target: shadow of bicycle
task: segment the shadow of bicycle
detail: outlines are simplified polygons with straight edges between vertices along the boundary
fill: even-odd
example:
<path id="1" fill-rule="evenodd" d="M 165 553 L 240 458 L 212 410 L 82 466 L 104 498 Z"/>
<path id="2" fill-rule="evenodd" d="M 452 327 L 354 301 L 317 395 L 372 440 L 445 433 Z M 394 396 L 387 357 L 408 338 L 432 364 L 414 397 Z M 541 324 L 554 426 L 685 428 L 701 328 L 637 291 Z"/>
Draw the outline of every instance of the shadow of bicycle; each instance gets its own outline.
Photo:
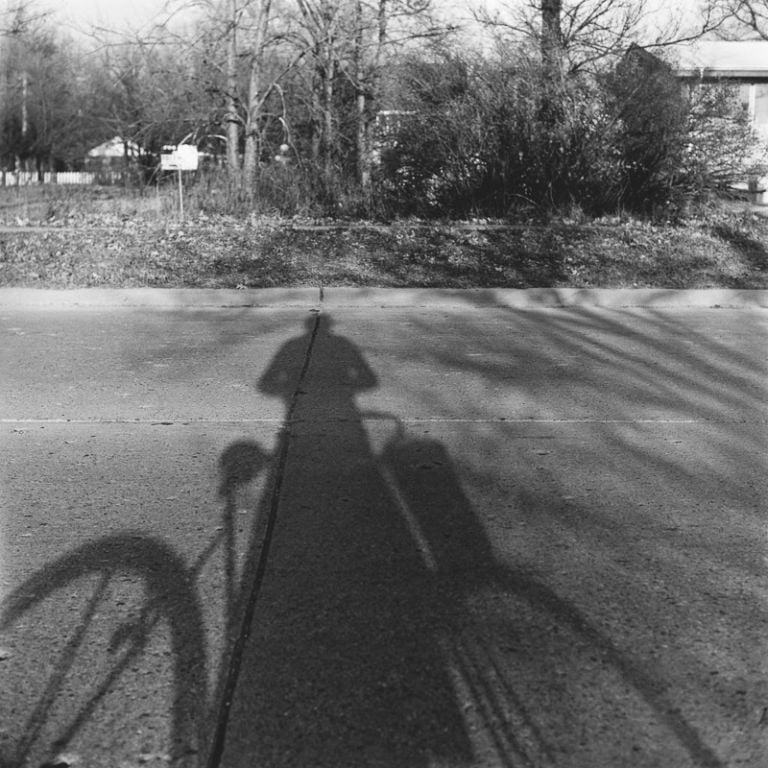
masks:
<path id="1" fill-rule="evenodd" d="M 619 765 L 622 743 L 600 732 L 601 722 L 627 727 L 636 712 L 646 719 L 636 725 L 674 743 L 685 764 L 717 768 L 721 762 L 668 698 L 664 686 L 571 603 L 533 574 L 499 562 L 446 447 L 434 438 L 409 431 L 395 414 L 364 412 L 356 398 L 378 386 L 378 377 L 352 342 L 334 331 L 330 317 L 313 318 L 303 333 L 285 344 L 259 378 L 258 389 L 285 402 L 285 420 L 276 452 L 270 455 L 253 440 L 236 440 L 220 454 L 218 492 L 224 508 L 220 530 L 190 565 L 167 542 L 131 531 L 93 541 L 45 566 L 3 601 L 0 630 L 35 622 L 45 604 L 77 586 L 80 611 L 66 632 L 34 704 L 0 763 L 4 768 L 50 764 L 96 716 L 101 703 L 120 681 L 122 687 L 160 646 L 165 648 L 164 685 L 170 691 L 168 749 L 160 761 L 195 768 L 206 765 L 223 696 L 234 693 L 221 763 L 231 768 L 401 766 L 556 765 L 562 760 L 563 728 L 583 729 Z M 218 675 L 212 676 L 198 576 L 216 551 L 221 555 L 226 644 Z M 242 489 L 267 474 L 263 497 L 251 508 L 244 559 L 238 559 L 237 524 Z M 225 676 L 233 644 L 247 633 L 235 691 L 227 690 Z M 119 599 L 119 580 L 125 576 L 141 584 L 142 598 L 128 611 Z M 268 513 L 279 511 L 273 542 L 264 549 Z M 269 569 L 257 594 L 252 591 L 255 576 L 269 559 Z M 586 695 L 602 689 L 600 702 Z"/>

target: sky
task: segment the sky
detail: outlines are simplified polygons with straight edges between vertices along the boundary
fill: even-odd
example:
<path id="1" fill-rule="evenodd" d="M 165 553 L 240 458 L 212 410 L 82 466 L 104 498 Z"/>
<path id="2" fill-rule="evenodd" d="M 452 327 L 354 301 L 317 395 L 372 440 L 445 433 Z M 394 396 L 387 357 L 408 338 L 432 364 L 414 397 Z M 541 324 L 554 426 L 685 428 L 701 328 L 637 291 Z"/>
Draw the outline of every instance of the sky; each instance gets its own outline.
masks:
<path id="1" fill-rule="evenodd" d="M 56 17 L 73 30 L 83 32 L 95 25 L 121 31 L 134 31 L 151 24 L 153 19 L 162 18 L 167 11 L 168 0 L 32 0 L 35 4 L 56 12 Z M 515 0 L 442 0 L 433 0 L 434 8 L 442 8 L 459 18 L 468 18 L 468 5 L 483 5 L 489 8 L 509 6 L 515 5 Z M 676 11 L 686 11 L 689 18 L 696 19 L 700 0 L 679 0 L 670 4 L 668 0 L 645 0 L 646 4 L 658 6 L 660 18 L 664 16 L 666 10 L 673 6 Z"/>
<path id="2" fill-rule="evenodd" d="M 150 23 L 155 18 L 162 17 L 166 4 L 166 0 L 37 0 L 37 5 L 55 12 L 56 18 L 76 31 L 86 31 L 94 25 L 120 31 L 125 30 L 136 30 Z"/>

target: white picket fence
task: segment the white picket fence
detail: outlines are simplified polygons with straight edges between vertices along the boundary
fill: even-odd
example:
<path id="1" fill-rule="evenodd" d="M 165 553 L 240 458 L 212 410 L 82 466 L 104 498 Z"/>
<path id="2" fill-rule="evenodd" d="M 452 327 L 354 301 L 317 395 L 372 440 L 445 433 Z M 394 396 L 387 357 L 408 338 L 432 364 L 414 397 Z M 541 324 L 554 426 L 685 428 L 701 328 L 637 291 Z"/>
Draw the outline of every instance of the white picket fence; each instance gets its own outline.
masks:
<path id="1" fill-rule="evenodd" d="M 94 184 L 97 175 L 89 172 L 62 172 L 56 173 L 48 172 L 42 173 L 42 180 L 37 172 L 14 172 L 0 171 L 0 186 L 29 186 L 41 184 L 80 185 Z"/>

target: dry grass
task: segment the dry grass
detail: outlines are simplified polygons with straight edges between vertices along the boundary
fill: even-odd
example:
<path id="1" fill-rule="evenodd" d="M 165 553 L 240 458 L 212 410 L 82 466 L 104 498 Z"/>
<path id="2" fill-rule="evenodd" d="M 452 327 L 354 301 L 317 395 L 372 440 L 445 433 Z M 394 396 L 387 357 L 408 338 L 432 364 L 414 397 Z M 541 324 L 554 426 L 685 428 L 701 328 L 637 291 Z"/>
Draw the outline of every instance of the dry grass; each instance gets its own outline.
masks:
<path id="1" fill-rule="evenodd" d="M 410 221 L 385 225 L 321 225 L 256 215 L 246 219 L 199 215 L 181 225 L 167 197 L 130 195 L 117 190 L 92 190 L 67 198 L 40 191 L 15 208 L 0 196 L 0 215 L 8 226 L 0 234 L 0 285 L 68 288 L 92 286 L 223 287 L 262 287 L 307 285 L 405 287 L 551 287 L 768 288 L 768 219 L 745 212 L 716 212 L 678 226 L 614 220 L 585 224 L 554 222 L 547 225 L 438 224 Z"/>

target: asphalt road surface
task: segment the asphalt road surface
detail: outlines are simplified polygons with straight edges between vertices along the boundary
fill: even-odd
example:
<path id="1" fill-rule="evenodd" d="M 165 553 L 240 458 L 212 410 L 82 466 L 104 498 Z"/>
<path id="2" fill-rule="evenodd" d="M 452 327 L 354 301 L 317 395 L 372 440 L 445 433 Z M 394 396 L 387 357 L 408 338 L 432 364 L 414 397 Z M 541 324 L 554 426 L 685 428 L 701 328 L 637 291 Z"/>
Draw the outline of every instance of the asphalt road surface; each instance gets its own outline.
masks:
<path id="1" fill-rule="evenodd" d="M 355 306 L 31 308 L 0 307 L 0 766 L 302 768 L 555 767 L 761 768 L 768 764 L 768 583 L 766 577 L 768 314 L 765 309 L 504 308 L 455 297 L 429 306 L 389 307 L 380 298 Z"/>

